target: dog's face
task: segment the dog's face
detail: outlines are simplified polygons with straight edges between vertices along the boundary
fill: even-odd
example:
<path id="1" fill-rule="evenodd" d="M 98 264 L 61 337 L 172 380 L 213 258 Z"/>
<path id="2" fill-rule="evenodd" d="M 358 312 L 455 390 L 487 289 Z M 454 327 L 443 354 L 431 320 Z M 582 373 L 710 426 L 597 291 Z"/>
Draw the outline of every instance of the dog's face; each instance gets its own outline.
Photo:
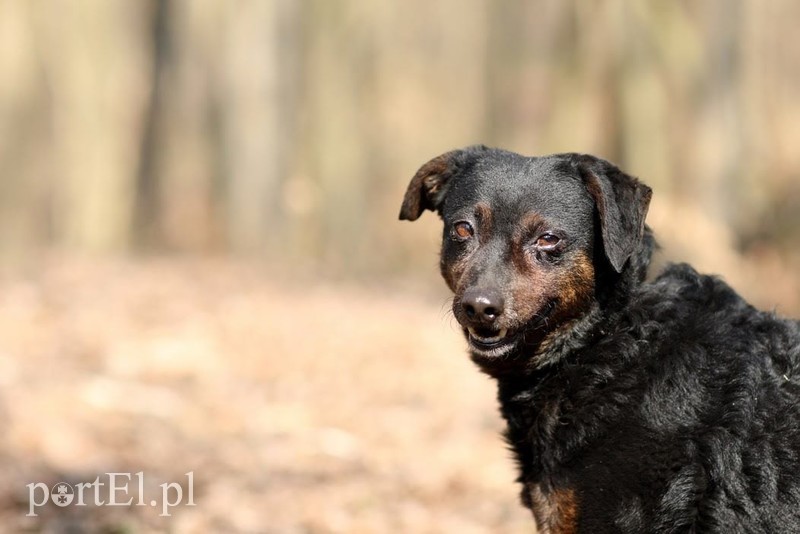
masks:
<path id="1" fill-rule="evenodd" d="M 422 167 L 411 181 L 401 211 L 401 219 L 416 220 L 425 208 L 438 211 L 444 223 L 440 271 L 455 295 L 452 309 L 468 340 L 473 359 L 488 368 L 493 362 L 532 357 L 547 336 L 587 313 L 594 303 L 597 267 L 620 273 L 641 238 L 650 190 L 609 163 L 590 156 L 566 154 L 535 158 L 483 147 L 472 147 L 438 156 Z"/>

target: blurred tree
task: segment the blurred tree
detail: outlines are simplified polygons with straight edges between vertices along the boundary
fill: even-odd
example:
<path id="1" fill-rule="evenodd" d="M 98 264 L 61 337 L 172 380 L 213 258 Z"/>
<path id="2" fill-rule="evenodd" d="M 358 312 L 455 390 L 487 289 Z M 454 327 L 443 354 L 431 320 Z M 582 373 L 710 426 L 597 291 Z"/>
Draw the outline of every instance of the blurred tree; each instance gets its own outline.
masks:
<path id="1" fill-rule="evenodd" d="M 754 243 L 772 240 L 786 259 L 797 256 L 787 245 L 798 232 L 800 156 L 793 143 L 800 133 L 800 48 L 791 23 L 800 13 L 800 6 L 788 0 L 760 4 L 737 1 L 651 3 L 637 0 L 502 2 L 482 0 L 406 1 L 240 0 L 232 2 L 81 0 L 69 4 L 19 0 L 0 0 L 0 249 L 3 253 L 50 246 L 86 251 L 224 251 L 262 255 L 293 265 L 322 265 L 330 272 L 400 271 L 433 261 L 417 250 L 420 237 L 431 235 L 426 221 L 397 236 L 388 230 L 407 179 L 422 161 L 455 146 L 484 142 L 531 154 L 564 151 L 593 152 L 615 161 L 657 188 L 656 215 L 661 201 L 679 218 L 692 212 L 704 228 L 725 228 L 732 237 L 719 246 L 746 257 Z M 690 236 L 675 238 L 689 250 L 698 249 Z"/>
<path id="2" fill-rule="evenodd" d="M 165 245 L 161 227 L 159 172 L 157 161 L 159 144 L 163 135 L 159 124 L 163 114 L 165 77 L 170 53 L 170 2 L 166 0 L 152 0 L 152 71 L 150 76 L 152 81 L 142 132 L 139 164 L 137 176 L 134 219 L 133 223 L 136 230 L 133 237 L 138 248 L 149 249 Z"/>

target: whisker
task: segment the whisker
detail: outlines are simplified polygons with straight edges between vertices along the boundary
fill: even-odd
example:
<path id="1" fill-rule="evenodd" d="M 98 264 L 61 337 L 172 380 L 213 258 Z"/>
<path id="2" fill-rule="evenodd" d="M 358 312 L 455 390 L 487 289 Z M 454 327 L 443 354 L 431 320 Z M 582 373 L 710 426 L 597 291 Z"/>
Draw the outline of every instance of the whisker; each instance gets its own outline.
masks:
<path id="1" fill-rule="evenodd" d="M 443 320 L 448 314 L 453 315 L 452 304 L 452 297 L 447 297 L 440 306 L 440 316 Z"/>
<path id="2" fill-rule="evenodd" d="M 451 312 L 450 317 L 449 324 L 450 328 L 456 332 L 461 332 L 462 328 L 455 318 L 455 317 Z"/>

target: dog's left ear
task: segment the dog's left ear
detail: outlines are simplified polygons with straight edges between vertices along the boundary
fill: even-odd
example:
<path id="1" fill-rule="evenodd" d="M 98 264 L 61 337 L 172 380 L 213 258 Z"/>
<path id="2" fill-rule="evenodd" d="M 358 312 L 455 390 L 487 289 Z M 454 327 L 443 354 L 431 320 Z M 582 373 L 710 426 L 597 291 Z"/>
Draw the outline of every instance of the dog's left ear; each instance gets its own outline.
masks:
<path id="1" fill-rule="evenodd" d="M 399 217 L 402 220 L 414 221 L 419 218 L 424 210 L 439 210 L 452 180 L 469 168 L 489 150 L 486 146 L 476 145 L 465 148 L 448 152 L 434 158 L 423 165 L 416 173 L 410 182 L 404 197 Z"/>
<path id="2" fill-rule="evenodd" d="M 636 250 L 643 237 L 646 216 L 652 194 L 652 189 L 607 161 L 588 155 L 580 155 L 578 159 L 578 166 L 586 184 L 587 189 L 596 204 L 600 220 L 603 243 L 607 257 L 615 271 L 620 273 L 628 260 Z"/>

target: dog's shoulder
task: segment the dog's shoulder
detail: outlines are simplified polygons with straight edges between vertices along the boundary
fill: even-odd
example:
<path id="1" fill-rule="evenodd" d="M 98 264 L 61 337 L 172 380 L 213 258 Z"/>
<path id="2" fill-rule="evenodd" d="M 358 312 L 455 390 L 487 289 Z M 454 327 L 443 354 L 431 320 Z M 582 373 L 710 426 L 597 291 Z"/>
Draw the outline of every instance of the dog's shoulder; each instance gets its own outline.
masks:
<path id="1" fill-rule="evenodd" d="M 731 373 L 740 374 L 749 369 L 760 369 L 759 374 L 800 378 L 800 321 L 780 317 L 773 312 L 758 310 L 719 277 L 701 274 L 687 264 L 668 265 L 656 279 L 640 286 L 618 322 L 618 329 L 636 342 L 641 349 L 637 352 L 639 356 L 662 365 L 680 360 L 693 367 L 695 373 L 702 374 L 703 369 L 715 369 L 717 374 L 726 368 Z"/>
<path id="2" fill-rule="evenodd" d="M 627 330 L 633 331 L 636 338 L 643 341 L 665 338 L 666 348 L 687 343 L 699 343 L 709 348 L 729 346 L 739 352 L 758 350 L 758 343 L 774 344 L 779 339 L 800 341 L 800 329 L 797 321 L 784 319 L 771 312 L 761 311 L 752 305 L 720 277 L 698 273 L 694 268 L 686 264 L 673 264 L 666 267 L 662 273 L 652 281 L 641 285 L 631 299 L 621 318 L 621 322 Z"/>
<path id="3" fill-rule="evenodd" d="M 722 279 L 716 276 L 700 274 L 690 265 L 682 263 L 668 265 L 653 281 L 640 286 L 638 297 L 633 303 L 649 307 L 654 310 L 673 313 L 677 310 L 685 310 L 693 313 L 702 312 L 703 314 L 721 312 L 726 314 L 735 313 L 751 313 L 756 311 L 753 307 Z"/>
<path id="4" fill-rule="evenodd" d="M 712 516 L 711 525 L 749 525 L 748 531 L 778 531 L 778 516 L 793 525 L 800 519 L 795 508 L 800 500 L 800 457 L 796 453 L 800 439 L 800 328 L 797 322 L 755 308 L 720 278 L 701 274 L 686 264 L 669 265 L 656 279 L 637 288 L 628 305 L 602 343 L 601 360 L 607 376 L 600 395 L 595 392 L 582 406 L 594 406 L 596 414 L 612 413 L 609 398 L 614 398 L 626 407 L 613 411 L 616 423 L 597 433 L 595 444 L 585 449 L 584 466 L 596 461 L 597 451 L 621 473 L 630 468 L 631 477 L 662 498 L 654 505 L 659 511 L 646 521 L 685 521 L 689 524 L 705 525 L 704 510 L 738 508 L 742 516 Z M 641 473 L 660 472 L 645 481 Z M 780 483 L 786 504 L 776 495 Z M 617 520 L 623 521 L 625 508 L 619 508 Z M 582 483 L 594 484 L 586 474 Z M 620 501 L 630 498 L 620 493 Z"/>

